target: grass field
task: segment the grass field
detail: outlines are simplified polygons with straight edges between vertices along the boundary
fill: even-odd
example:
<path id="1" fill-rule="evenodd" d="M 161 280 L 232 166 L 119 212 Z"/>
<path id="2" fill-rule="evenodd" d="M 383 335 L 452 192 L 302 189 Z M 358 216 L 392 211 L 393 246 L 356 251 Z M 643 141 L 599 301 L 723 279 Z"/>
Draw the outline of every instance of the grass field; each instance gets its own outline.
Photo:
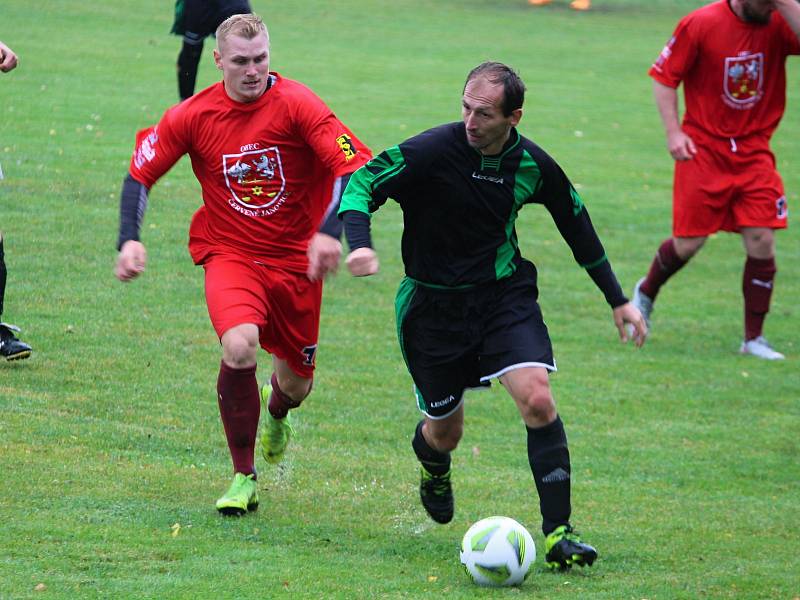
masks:
<path id="1" fill-rule="evenodd" d="M 800 478 L 800 242 L 796 227 L 778 234 L 778 281 L 766 334 L 788 359 L 775 365 L 736 355 L 741 334 L 741 242 L 736 236 L 719 235 L 661 292 L 649 343 L 640 351 L 619 344 L 603 297 L 576 264 L 544 208 L 528 207 L 517 225 L 524 251 L 539 266 L 541 299 L 560 370 L 551 380 L 569 437 L 573 464 L 573 522 L 601 554 L 594 568 L 556 575 L 545 571 L 537 499 L 526 459 L 524 431 L 512 403 L 498 387 L 468 398 L 465 438 L 454 456 L 456 517 L 447 527 L 431 523 L 417 502 L 417 464 L 409 443 L 418 416 L 394 333 L 393 298 L 399 276 L 400 210 L 388 205 L 373 220 L 382 273 L 366 281 L 341 274 L 326 286 L 315 392 L 297 414 L 298 433 L 286 464 L 277 470 L 259 461 L 261 512 L 241 519 L 220 519 L 212 504 L 229 483 L 230 463 L 214 397 L 220 350 L 206 313 L 200 272 L 185 250 L 189 217 L 198 205 L 198 186 L 184 160 L 153 190 L 143 234 L 151 262 L 141 280 L 124 286 L 112 278 L 120 185 L 127 168 L 135 131 L 155 121 L 177 98 L 174 64 L 180 41 L 169 32 L 172 3 L 152 0 L 101 2 L 4 0 L 0 6 L 0 37 L 20 54 L 20 68 L 0 78 L 0 227 L 5 233 L 9 278 L 4 319 L 20 325 L 36 352 L 30 360 L 0 365 L 0 598 L 341 598 L 502 597 L 638 599 L 799 598 Z M 310 85 L 376 151 L 434 125 L 459 118 L 461 86 L 469 68 L 489 58 L 518 67 L 529 88 L 521 130 L 551 153 L 579 187 L 623 286 L 629 290 L 670 230 L 671 165 L 646 72 L 681 16 L 701 3 L 684 0 L 598 0 L 589 14 L 573 13 L 565 0 L 534 10 L 523 0 L 252 1 L 271 27 L 273 69 Z M 527 524 L 540 551 L 532 575 L 520 589 L 484 590 L 471 585 L 458 564 L 458 543 L 472 521 L 501 513 Z M 773 144 L 793 211 L 800 200 L 800 69 L 797 58 L 789 62 L 789 107 Z M 199 85 L 218 79 L 207 43 Z M 268 357 L 262 356 L 260 378 L 269 376 Z"/>

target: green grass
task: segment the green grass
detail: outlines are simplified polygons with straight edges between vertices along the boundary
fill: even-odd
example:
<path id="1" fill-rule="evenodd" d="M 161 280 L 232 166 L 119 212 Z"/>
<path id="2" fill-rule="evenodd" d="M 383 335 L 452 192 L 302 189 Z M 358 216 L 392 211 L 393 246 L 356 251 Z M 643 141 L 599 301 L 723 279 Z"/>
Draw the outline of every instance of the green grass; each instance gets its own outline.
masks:
<path id="1" fill-rule="evenodd" d="M 602 555 L 594 568 L 561 575 L 544 572 L 537 500 L 526 459 L 524 431 L 512 403 L 499 388 L 468 398 L 465 438 L 454 457 L 457 510 L 453 524 L 435 527 L 417 501 L 417 466 L 409 442 L 418 416 L 394 333 L 393 295 L 402 270 L 399 260 L 400 213 L 389 204 L 374 219 L 374 239 L 382 260 L 382 274 L 365 281 L 339 275 L 326 288 L 315 391 L 297 415 L 297 434 L 286 465 L 277 470 L 260 461 L 261 510 L 243 519 L 221 519 L 212 504 L 228 485 L 230 465 L 214 396 L 220 351 L 204 307 L 201 271 L 192 265 L 185 246 L 189 218 L 198 205 L 198 186 L 184 160 L 153 190 L 143 235 L 151 258 L 145 276 L 128 286 L 112 278 L 120 189 L 136 130 L 154 121 L 178 97 L 173 68 L 180 40 L 170 35 L 171 3 L 123 0 L 107 3 L 6 0 L 0 9 L 0 37 L 20 54 L 20 68 L 0 78 L 0 227 L 5 233 L 9 280 L 4 318 L 20 325 L 36 352 L 31 360 L 0 365 L 0 598 L 80 598 L 336 597 L 340 598 L 503 597 L 642 599 L 797 598 L 800 383 L 797 298 L 800 294 L 800 246 L 796 226 L 778 235 L 779 276 L 766 334 L 788 359 L 772 365 L 736 355 L 741 329 L 740 279 L 743 255 L 738 237 L 720 234 L 661 293 L 648 346 L 638 352 L 619 344 L 602 296 L 576 264 L 543 208 L 526 208 L 518 227 L 524 251 L 539 266 L 542 307 L 553 339 L 560 372 L 551 379 L 570 440 L 574 477 L 574 523 Z M 576 15 L 563 0 L 532 10 L 524 0 L 290 2 L 253 1 L 271 27 L 274 69 L 308 84 L 376 151 L 436 124 L 459 118 L 461 86 L 468 69 L 486 59 L 504 60 L 519 69 L 529 89 L 521 130 L 550 152 L 579 186 L 620 279 L 629 290 L 670 230 L 671 165 L 645 73 L 682 15 L 701 3 L 684 0 L 596 0 L 594 11 Z M 510 515 L 529 526 L 539 551 L 533 574 L 521 589 L 485 591 L 471 586 L 458 564 L 457 545 L 471 522 L 494 513 Z M 773 143 L 792 207 L 800 206 L 798 61 L 789 60 L 789 107 Z M 217 80 L 208 44 L 203 59 L 201 86 Z M 260 377 L 269 376 L 268 357 L 262 356 Z"/>

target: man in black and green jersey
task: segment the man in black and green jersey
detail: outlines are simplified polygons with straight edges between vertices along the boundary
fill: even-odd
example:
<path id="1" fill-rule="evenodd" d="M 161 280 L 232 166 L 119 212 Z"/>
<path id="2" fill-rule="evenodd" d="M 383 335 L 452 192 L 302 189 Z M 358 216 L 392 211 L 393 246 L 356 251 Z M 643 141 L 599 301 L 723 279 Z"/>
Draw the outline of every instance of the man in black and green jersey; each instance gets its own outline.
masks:
<path id="1" fill-rule="evenodd" d="M 420 493 L 423 506 L 435 521 L 447 524 L 453 517 L 453 498 L 450 480 L 450 453 L 457 447 L 463 432 L 464 406 L 462 400 L 465 389 L 485 385 L 497 377 L 515 401 L 527 428 L 528 458 L 539 495 L 548 566 L 565 570 L 574 564 L 591 565 L 597 556 L 595 549 L 581 541 L 570 525 L 570 459 L 563 424 L 558 416 L 548 380 L 549 371 L 556 371 L 550 340 L 538 304 L 537 274 L 534 265 L 521 257 L 514 223 L 524 203 L 544 204 L 575 256 L 604 294 L 623 342 L 628 340 L 627 324 L 638 347 L 644 343 L 647 328 L 640 312 L 625 298 L 579 195 L 553 159 L 514 128 L 521 118 L 525 87 L 516 72 L 501 63 L 483 63 L 469 73 L 462 96 L 462 121 L 433 128 L 385 151 L 353 174 L 339 208 L 351 252 L 346 262 L 353 276 L 376 274 L 379 260 L 370 245 L 370 217 L 390 196 L 400 204 L 404 217 L 402 253 L 406 274 L 396 298 L 397 330 L 403 355 L 414 383 L 418 404 L 425 417 L 417 426 L 411 445 L 422 465 Z"/>

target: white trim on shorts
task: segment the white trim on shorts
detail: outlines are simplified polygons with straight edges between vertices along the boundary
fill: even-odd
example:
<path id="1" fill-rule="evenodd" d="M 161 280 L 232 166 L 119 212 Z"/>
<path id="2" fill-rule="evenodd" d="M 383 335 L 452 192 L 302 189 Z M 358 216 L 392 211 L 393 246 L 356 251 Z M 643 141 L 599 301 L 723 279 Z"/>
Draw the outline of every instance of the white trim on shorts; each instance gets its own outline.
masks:
<path id="1" fill-rule="evenodd" d="M 482 383 L 490 380 L 493 378 L 498 378 L 506 373 L 517 369 L 531 367 L 543 367 L 549 371 L 556 372 L 555 360 L 553 365 L 539 362 L 527 362 L 510 365 L 495 373 L 479 378 Z"/>

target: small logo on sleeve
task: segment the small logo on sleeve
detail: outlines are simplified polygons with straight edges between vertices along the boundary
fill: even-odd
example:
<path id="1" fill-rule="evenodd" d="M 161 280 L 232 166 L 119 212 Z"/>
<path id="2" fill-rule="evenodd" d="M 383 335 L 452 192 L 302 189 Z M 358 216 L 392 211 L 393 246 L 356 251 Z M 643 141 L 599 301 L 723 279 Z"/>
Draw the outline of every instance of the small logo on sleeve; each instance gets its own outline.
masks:
<path id="1" fill-rule="evenodd" d="M 350 136 L 346 134 L 343 134 L 336 138 L 336 141 L 344 155 L 347 161 L 351 160 L 357 153 L 357 152 Z"/>

